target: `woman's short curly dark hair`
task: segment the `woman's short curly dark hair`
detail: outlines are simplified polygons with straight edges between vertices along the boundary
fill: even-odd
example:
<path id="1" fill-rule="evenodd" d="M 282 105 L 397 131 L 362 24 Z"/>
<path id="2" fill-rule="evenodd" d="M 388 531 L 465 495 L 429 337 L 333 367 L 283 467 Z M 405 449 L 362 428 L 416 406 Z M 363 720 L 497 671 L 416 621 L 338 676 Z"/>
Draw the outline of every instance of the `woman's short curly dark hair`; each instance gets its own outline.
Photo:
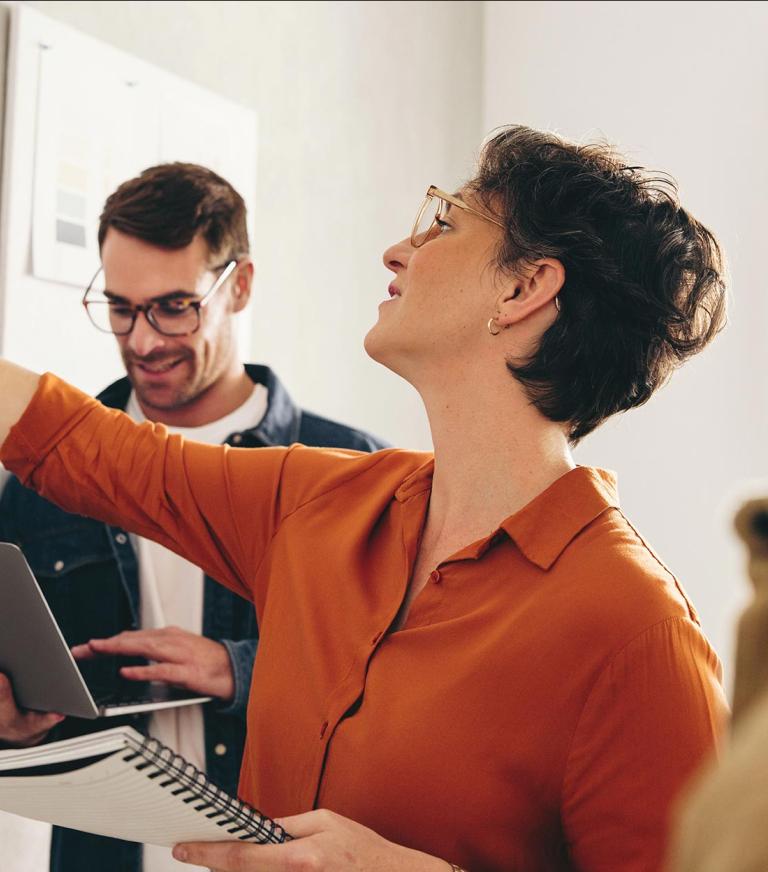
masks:
<path id="1" fill-rule="evenodd" d="M 544 334 L 535 353 L 526 362 L 508 360 L 508 369 L 525 388 L 530 400 L 548 419 L 569 424 L 569 438 L 574 444 L 613 414 L 644 404 L 676 367 L 703 348 L 725 324 L 725 285 L 722 253 L 714 235 L 679 204 L 676 184 L 669 176 L 628 165 L 607 143 L 578 145 L 556 135 L 522 126 L 509 126 L 495 133 L 482 149 L 476 176 L 466 185 L 508 228 L 496 256 L 499 269 L 513 274 L 520 265 L 545 257 L 557 258 L 565 267 L 565 281 L 559 296 L 562 311 Z"/>

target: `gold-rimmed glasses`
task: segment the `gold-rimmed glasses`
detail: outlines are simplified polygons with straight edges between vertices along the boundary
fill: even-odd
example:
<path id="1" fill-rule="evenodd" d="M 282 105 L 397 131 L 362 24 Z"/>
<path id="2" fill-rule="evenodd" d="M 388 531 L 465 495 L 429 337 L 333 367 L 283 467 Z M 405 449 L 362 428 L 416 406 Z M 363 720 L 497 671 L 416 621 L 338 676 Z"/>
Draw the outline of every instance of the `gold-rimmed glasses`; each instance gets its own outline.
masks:
<path id="1" fill-rule="evenodd" d="M 410 241 L 414 248 L 419 247 L 435 236 L 451 207 L 456 207 L 503 228 L 506 227 L 502 222 L 489 215 L 472 208 L 458 196 L 449 194 L 432 185 L 427 190 L 426 196 L 417 214 L 411 234 Z"/>
<path id="2" fill-rule="evenodd" d="M 199 299 L 187 291 L 175 291 L 161 295 L 150 303 L 142 305 L 132 305 L 120 296 L 101 287 L 100 282 L 103 278 L 103 268 L 99 269 L 86 290 L 82 302 L 93 325 L 101 331 L 120 336 L 129 335 L 133 329 L 139 313 L 143 312 L 149 323 L 157 332 L 167 336 L 185 336 L 196 332 L 200 328 L 201 309 L 208 304 L 218 289 L 222 287 L 237 266 L 238 261 L 232 259 L 224 265 L 212 268 L 212 271 L 222 270 L 209 290 Z"/>

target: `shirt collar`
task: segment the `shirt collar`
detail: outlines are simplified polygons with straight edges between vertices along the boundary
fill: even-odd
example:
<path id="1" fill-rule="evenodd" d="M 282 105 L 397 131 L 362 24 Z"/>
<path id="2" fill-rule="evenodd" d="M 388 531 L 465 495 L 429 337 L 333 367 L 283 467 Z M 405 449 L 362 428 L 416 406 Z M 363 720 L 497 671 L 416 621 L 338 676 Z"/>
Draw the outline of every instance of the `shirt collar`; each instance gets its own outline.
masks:
<path id="1" fill-rule="evenodd" d="M 505 532 L 528 560 L 544 570 L 548 570 L 570 542 L 587 526 L 607 509 L 619 507 L 617 478 L 613 472 L 597 468 L 577 466 L 559 478 L 524 507 L 509 517 L 475 549 L 471 556 L 482 556 L 501 531 Z M 395 497 L 400 503 L 431 488 L 434 462 L 432 458 L 411 474 L 396 491 Z"/>
<path id="2" fill-rule="evenodd" d="M 545 490 L 519 511 L 505 520 L 501 526 L 528 560 L 545 570 L 549 569 L 571 541 L 587 526 L 607 509 L 619 507 L 617 479 L 613 472 L 596 468 L 577 466 L 559 478 Z"/>

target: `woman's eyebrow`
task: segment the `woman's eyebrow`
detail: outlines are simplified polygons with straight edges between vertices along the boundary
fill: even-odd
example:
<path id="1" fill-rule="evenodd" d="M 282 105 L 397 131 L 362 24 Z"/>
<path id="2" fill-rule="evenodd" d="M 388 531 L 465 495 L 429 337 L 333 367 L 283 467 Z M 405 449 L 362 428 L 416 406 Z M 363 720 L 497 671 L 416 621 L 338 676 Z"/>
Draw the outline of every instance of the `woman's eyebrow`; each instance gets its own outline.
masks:
<path id="1" fill-rule="evenodd" d="M 464 198 L 462 196 L 460 192 L 456 192 L 451 195 L 460 201 L 464 202 Z M 453 205 L 450 201 L 446 201 L 446 205 L 445 214 L 449 214 L 452 206 Z"/>

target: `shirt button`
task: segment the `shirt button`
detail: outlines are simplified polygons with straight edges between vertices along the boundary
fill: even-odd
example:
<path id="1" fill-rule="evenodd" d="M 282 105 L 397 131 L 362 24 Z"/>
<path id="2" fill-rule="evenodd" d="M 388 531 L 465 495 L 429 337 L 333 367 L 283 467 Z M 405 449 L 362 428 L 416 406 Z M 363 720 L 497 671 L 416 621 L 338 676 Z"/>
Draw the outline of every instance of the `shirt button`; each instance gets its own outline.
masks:
<path id="1" fill-rule="evenodd" d="M 382 636 L 382 635 L 381 631 L 375 635 L 371 641 L 371 645 L 374 646 L 378 643 Z"/>
<path id="2" fill-rule="evenodd" d="M 60 572 L 64 567 L 65 563 L 61 560 L 57 560 L 54 565 L 54 569 L 56 572 Z"/>
<path id="3" fill-rule="evenodd" d="M 233 444 L 239 444 L 242 442 L 243 438 L 241 434 L 237 433 L 232 436 L 232 440 Z"/>
<path id="4" fill-rule="evenodd" d="M 126 535 L 122 532 L 115 535 L 115 541 L 120 545 L 126 544 L 128 540 Z"/>
<path id="5" fill-rule="evenodd" d="M 328 727 L 328 721 L 324 721 L 322 725 L 320 731 L 320 738 L 321 740 L 324 736 Z"/>
<path id="6" fill-rule="evenodd" d="M 430 579 L 434 584 L 439 583 L 441 579 L 441 573 L 437 570 L 433 570 L 430 575 Z"/>
<path id="7" fill-rule="evenodd" d="M 218 756 L 224 756 L 227 751 L 227 746 L 222 743 L 218 743 L 214 748 L 214 753 Z"/>

